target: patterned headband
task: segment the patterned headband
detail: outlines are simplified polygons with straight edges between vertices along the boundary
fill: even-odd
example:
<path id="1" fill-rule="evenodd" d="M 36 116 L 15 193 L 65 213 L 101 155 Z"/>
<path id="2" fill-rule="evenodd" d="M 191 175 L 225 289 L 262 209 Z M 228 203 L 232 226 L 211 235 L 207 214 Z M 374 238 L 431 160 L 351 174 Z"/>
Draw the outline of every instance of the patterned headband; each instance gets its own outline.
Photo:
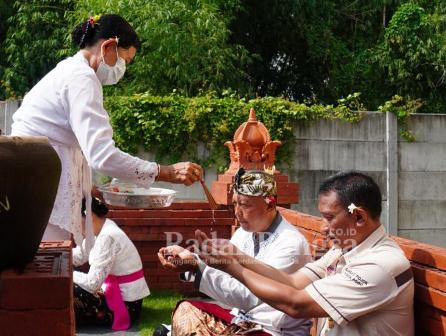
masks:
<path id="1" fill-rule="evenodd" d="M 273 176 L 262 171 L 246 171 L 242 168 L 240 168 L 235 176 L 235 180 L 233 188 L 236 193 L 251 196 L 261 196 L 265 197 L 272 196 L 277 196 L 277 191 L 276 182 Z"/>

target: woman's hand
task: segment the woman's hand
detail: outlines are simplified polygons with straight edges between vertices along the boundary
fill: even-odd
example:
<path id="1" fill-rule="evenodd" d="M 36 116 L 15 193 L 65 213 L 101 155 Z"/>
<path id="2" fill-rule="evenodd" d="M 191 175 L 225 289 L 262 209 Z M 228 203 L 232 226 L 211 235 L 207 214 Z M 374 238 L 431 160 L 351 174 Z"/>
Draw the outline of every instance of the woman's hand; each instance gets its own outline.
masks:
<path id="1" fill-rule="evenodd" d="M 201 166 L 195 163 L 189 162 L 180 162 L 172 165 L 164 166 L 160 164 L 160 172 L 157 180 L 162 181 L 174 183 L 183 184 L 188 186 L 201 179 L 203 175 L 203 170 Z"/>
<path id="2" fill-rule="evenodd" d="M 158 253 L 158 257 L 163 268 L 177 272 L 181 272 L 194 271 L 197 269 L 197 261 L 194 255 L 189 251 L 177 245 L 160 248 Z"/>
<path id="3" fill-rule="evenodd" d="M 227 239 L 209 239 L 205 233 L 199 230 L 195 230 L 195 236 L 199 244 L 200 253 L 199 254 L 200 258 L 209 266 L 225 271 L 227 271 L 234 265 L 239 263 L 238 258 L 240 256 L 243 254 L 240 250 Z"/>

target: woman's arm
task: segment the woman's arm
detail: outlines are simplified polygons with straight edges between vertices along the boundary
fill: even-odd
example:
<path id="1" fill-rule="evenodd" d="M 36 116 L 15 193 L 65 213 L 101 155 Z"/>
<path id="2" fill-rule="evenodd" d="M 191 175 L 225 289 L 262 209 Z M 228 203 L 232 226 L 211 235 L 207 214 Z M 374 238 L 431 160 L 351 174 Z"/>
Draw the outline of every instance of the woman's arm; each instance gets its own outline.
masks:
<path id="1" fill-rule="evenodd" d="M 76 137 L 89 166 L 107 175 L 130 181 L 148 188 L 155 180 L 158 174 L 158 165 L 154 162 L 146 161 L 130 155 L 118 149 L 113 140 L 113 132 L 108 114 L 103 107 L 103 98 L 102 89 L 96 81 L 86 75 L 81 78 L 73 78 L 64 92 L 63 98 L 68 112 L 68 121 Z M 202 169 L 199 165 L 188 162 L 182 162 L 169 166 L 160 166 L 158 180 L 189 185 L 198 180 L 202 175 Z"/>
<path id="2" fill-rule="evenodd" d="M 83 240 L 81 244 L 72 249 L 72 255 L 73 265 L 76 266 L 80 266 L 84 264 L 88 261 L 88 255 L 85 250 L 85 240 Z"/>
<path id="3" fill-rule="evenodd" d="M 99 236 L 96 240 L 93 248 L 90 252 L 89 260 L 90 268 L 88 273 L 76 272 L 78 271 L 73 272 L 73 282 L 75 283 L 87 291 L 93 294 L 100 290 L 105 278 L 109 275 L 117 254 L 119 253 L 120 248 L 116 241 L 109 236 Z"/>

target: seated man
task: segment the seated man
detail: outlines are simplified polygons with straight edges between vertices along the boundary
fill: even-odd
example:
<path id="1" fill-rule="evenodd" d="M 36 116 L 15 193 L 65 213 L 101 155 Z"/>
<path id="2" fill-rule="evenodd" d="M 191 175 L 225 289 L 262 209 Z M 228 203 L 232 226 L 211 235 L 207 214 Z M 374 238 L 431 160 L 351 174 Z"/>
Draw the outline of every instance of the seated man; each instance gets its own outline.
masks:
<path id="1" fill-rule="evenodd" d="M 190 252 L 178 246 L 171 246 L 161 249 L 158 255 L 161 262 L 165 268 L 177 271 L 192 271 L 195 276 L 195 284 L 198 289 L 222 305 L 233 309 L 231 314 L 219 306 L 200 301 L 184 301 L 178 305 L 173 315 L 172 328 L 172 335 L 178 336 L 193 335 L 231 335 L 251 329 L 261 331 L 256 335 L 308 335 L 312 322 L 307 319 L 294 319 L 264 303 L 255 296 L 241 283 L 223 272 L 207 266 Z M 287 274 L 295 272 L 311 260 L 307 242 L 297 229 L 283 219 L 276 209 L 277 188 L 273 176 L 259 171 L 247 171 L 240 169 L 235 178 L 233 201 L 235 215 L 241 227 L 233 235 L 231 242 L 247 255 L 272 266 Z"/>
<path id="2" fill-rule="evenodd" d="M 264 264 L 248 262 L 252 259 L 245 254 L 228 255 L 220 252 L 221 247 L 229 244 L 218 241 L 206 241 L 206 235 L 197 230 L 196 234 L 199 241 L 205 243 L 200 247 L 205 251 L 199 254 L 207 263 L 219 268 L 240 281 L 264 302 L 296 318 L 319 317 L 318 335 L 399 335 L 410 336 L 414 334 L 413 302 L 414 284 L 410 264 L 397 244 L 388 236 L 380 222 L 381 206 L 381 194 L 378 186 L 369 176 L 356 172 L 338 173 L 323 182 L 319 190 L 319 209 L 324 220 L 324 230 L 334 243 L 333 247 L 318 261 L 308 264 L 296 273 L 291 275 Z"/>

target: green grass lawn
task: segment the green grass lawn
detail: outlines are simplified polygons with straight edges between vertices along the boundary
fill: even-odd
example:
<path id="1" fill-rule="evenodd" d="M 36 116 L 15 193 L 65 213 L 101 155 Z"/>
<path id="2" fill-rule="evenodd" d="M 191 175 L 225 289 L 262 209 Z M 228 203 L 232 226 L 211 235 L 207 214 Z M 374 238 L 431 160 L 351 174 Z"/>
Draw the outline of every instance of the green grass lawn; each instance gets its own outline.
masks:
<path id="1" fill-rule="evenodd" d="M 140 321 L 140 332 L 142 336 L 152 336 L 154 329 L 160 324 L 170 324 L 172 311 L 178 301 L 184 298 L 181 294 L 175 293 L 171 291 L 153 291 L 150 296 L 145 299 L 144 298 Z"/>

